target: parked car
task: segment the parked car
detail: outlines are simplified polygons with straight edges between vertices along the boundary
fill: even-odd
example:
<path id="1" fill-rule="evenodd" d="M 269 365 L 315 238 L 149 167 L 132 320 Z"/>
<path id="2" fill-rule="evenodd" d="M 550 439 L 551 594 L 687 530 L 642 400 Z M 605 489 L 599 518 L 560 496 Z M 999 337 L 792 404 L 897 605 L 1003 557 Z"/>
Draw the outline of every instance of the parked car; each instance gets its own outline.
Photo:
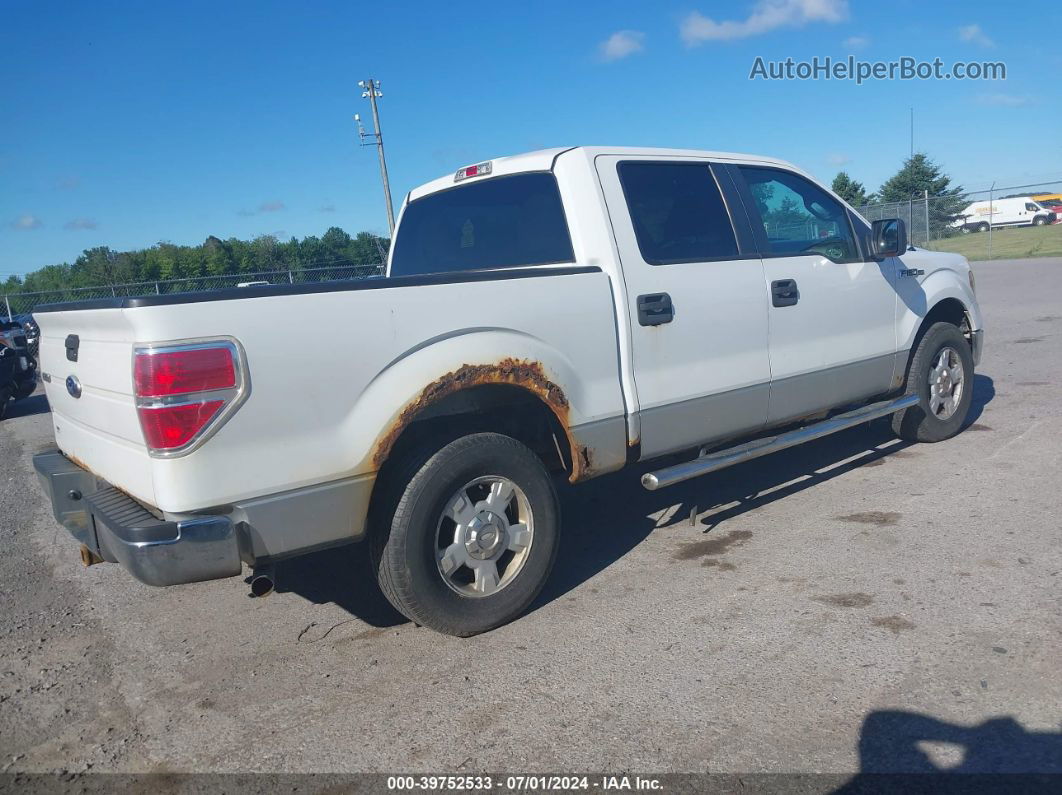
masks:
<path id="1" fill-rule="evenodd" d="M 868 223 L 828 189 L 792 165 L 772 158 L 684 150 L 581 147 L 541 151 L 472 165 L 409 192 L 402 208 L 386 279 L 253 287 L 40 307 L 42 365 L 58 449 L 34 460 L 57 520 L 72 530 L 86 562 L 117 561 L 147 584 L 166 585 L 238 575 L 251 566 L 253 593 L 267 593 L 276 560 L 366 538 L 382 591 L 409 619 L 461 637 L 496 627 L 524 611 L 545 583 L 557 554 L 561 522 L 554 479 L 578 484 L 631 465 L 655 462 L 640 482 L 654 490 L 885 415 L 901 438 L 934 443 L 960 432 L 970 404 L 984 334 L 970 266 L 962 255 L 908 249 L 905 225 L 895 218 Z M 314 317 L 316 346 L 275 332 L 277 315 Z M 315 379 L 296 379 L 276 362 L 295 361 Z"/>
<path id="2" fill-rule="evenodd" d="M 31 354 L 35 357 L 38 355 L 38 350 L 39 328 L 31 314 L 14 315 L 9 322 L 17 323 L 21 327 L 26 338 L 26 344 Z"/>
<path id="3" fill-rule="evenodd" d="M 26 333 L 21 324 L 11 319 L 6 321 L 0 321 L 0 348 L 5 358 L 3 369 L 0 375 L 0 419 L 5 415 L 9 401 L 25 399 L 35 391 L 37 383 L 37 364 L 34 356 L 30 351 Z"/>
<path id="4" fill-rule="evenodd" d="M 1054 213 L 1054 223 L 1057 223 L 1062 220 L 1062 199 L 1052 198 L 1045 199 L 1037 199 L 1037 203 L 1053 213 Z"/>
<path id="5" fill-rule="evenodd" d="M 964 233 L 988 231 L 990 227 L 1023 226 L 1041 226 L 1056 221 L 1054 212 L 1043 206 L 1029 197 L 1012 197 L 974 203 L 968 206 L 952 223 L 952 227 L 959 229 Z"/>

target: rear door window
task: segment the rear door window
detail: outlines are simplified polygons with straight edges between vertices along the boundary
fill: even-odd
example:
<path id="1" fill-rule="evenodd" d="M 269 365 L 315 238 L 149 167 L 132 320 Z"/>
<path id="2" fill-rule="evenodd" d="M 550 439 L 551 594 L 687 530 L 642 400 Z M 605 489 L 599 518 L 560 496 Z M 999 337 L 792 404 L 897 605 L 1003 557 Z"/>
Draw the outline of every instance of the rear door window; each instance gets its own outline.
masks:
<path id="1" fill-rule="evenodd" d="M 648 263 L 653 265 L 732 259 L 738 257 L 738 247 L 729 214 L 709 166 L 703 163 L 629 161 L 618 164 L 619 176 L 642 257 Z"/>
<path id="2" fill-rule="evenodd" d="M 414 200 L 405 209 L 398 229 L 391 265 L 392 276 L 530 266 L 574 261 L 573 249 L 556 180 L 552 173 L 532 172 L 468 183 Z"/>

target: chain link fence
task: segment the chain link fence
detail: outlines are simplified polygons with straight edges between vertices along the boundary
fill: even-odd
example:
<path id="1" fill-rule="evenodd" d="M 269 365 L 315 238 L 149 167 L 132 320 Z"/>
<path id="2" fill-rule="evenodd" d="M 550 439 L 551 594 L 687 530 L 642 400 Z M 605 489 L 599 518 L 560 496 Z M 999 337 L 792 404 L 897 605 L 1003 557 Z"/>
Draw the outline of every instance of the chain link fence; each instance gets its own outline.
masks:
<path id="1" fill-rule="evenodd" d="M 995 222 L 986 229 L 962 231 L 962 223 L 955 224 L 966 208 L 979 203 L 997 206 L 999 200 L 1016 197 L 1053 197 L 1062 203 L 1062 180 L 966 192 L 960 198 L 919 195 L 902 202 L 867 204 L 856 209 L 869 221 L 896 217 L 904 220 L 912 243 L 923 247 L 958 251 L 973 259 L 991 259 L 995 257 L 1062 256 L 1062 224 L 1053 230 Z M 29 314 L 39 305 L 111 297 L 124 297 L 224 289 L 257 282 L 293 284 L 364 278 L 381 275 L 385 269 L 383 264 L 368 264 L 304 268 L 71 288 L 42 292 L 18 292 L 3 296 L 0 312 L 7 317 Z M 1051 199 L 1043 198 L 1045 206 L 1062 217 L 1062 205 L 1052 206 Z M 806 235 L 816 237 L 822 230 L 808 229 Z"/>
<path id="2" fill-rule="evenodd" d="M 35 307 L 42 304 L 61 303 L 111 297 L 126 297 L 217 290 L 259 283 L 280 284 L 293 284 L 367 278 L 384 274 L 385 265 L 380 264 L 308 268 L 151 281 L 87 287 L 74 287 L 55 291 L 14 293 L 5 296 L 0 309 L 7 317 L 32 313 Z"/>
<path id="3" fill-rule="evenodd" d="M 906 223 L 910 243 L 928 248 L 959 251 L 970 258 L 983 259 L 1035 256 L 1062 256 L 1062 226 L 1047 230 L 1031 226 L 1032 214 L 1025 220 L 1002 213 L 992 224 L 968 225 L 963 220 L 964 212 L 975 205 L 989 206 L 1002 209 L 1001 199 L 1024 198 L 1040 202 L 1047 210 L 1056 212 L 1056 219 L 1062 217 L 1062 205 L 1053 205 L 1052 201 L 1062 203 L 1062 181 L 1054 181 L 1001 187 L 967 192 L 958 197 L 912 196 L 908 201 L 870 204 L 856 208 L 868 222 L 886 218 L 902 218 Z"/>

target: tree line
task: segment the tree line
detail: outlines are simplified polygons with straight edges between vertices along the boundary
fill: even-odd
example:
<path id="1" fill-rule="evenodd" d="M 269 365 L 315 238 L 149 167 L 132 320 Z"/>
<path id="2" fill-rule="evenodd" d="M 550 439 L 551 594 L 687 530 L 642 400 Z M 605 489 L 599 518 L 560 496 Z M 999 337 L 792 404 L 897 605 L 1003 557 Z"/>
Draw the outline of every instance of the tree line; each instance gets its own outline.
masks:
<path id="1" fill-rule="evenodd" d="M 928 191 L 929 205 L 930 227 L 936 230 L 951 231 L 950 222 L 956 218 L 967 205 L 967 198 L 961 186 L 951 186 L 951 178 L 943 172 L 942 168 L 924 153 L 917 153 L 905 160 L 903 166 L 874 192 L 868 194 L 864 184 L 854 179 L 845 171 L 839 172 L 832 182 L 832 190 L 854 207 L 859 208 L 868 204 L 903 202 L 923 199 Z"/>
<path id="2" fill-rule="evenodd" d="M 391 241 L 368 232 L 360 232 L 353 237 L 339 227 L 332 226 L 321 237 L 311 236 L 282 241 L 271 235 L 263 235 L 250 240 L 231 238 L 223 240 L 211 235 L 202 244 L 192 246 L 161 242 L 148 248 L 129 251 L 116 251 L 106 246 L 87 249 L 72 263 L 49 265 L 20 277 L 11 275 L 0 289 L 4 293 L 14 294 L 176 279 L 245 274 L 286 270 L 298 271 L 319 267 L 342 267 L 384 263 Z"/>

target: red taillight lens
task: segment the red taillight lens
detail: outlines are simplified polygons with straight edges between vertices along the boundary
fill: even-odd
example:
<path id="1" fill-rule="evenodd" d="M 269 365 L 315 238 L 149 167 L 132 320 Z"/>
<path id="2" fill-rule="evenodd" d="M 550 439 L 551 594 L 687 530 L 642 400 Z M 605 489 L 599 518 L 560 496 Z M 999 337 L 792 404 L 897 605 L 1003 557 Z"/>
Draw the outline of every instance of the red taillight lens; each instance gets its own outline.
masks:
<path id="1" fill-rule="evenodd" d="M 211 400 L 202 402 L 158 407 L 142 407 L 138 408 L 140 422 L 147 445 L 154 450 L 172 450 L 184 446 L 208 423 L 212 420 L 225 403 L 221 400 Z"/>
<path id="2" fill-rule="evenodd" d="M 246 376 L 238 346 L 234 342 L 218 340 L 207 342 L 143 347 L 136 350 L 133 365 L 133 379 L 136 407 L 145 442 L 151 454 L 179 454 L 190 448 L 209 428 L 225 421 L 246 394 Z"/>
<path id="3" fill-rule="evenodd" d="M 206 347 L 184 350 L 137 354 L 134 367 L 134 384 L 137 397 L 160 397 L 236 387 L 236 372 L 231 352 L 228 347 Z"/>

